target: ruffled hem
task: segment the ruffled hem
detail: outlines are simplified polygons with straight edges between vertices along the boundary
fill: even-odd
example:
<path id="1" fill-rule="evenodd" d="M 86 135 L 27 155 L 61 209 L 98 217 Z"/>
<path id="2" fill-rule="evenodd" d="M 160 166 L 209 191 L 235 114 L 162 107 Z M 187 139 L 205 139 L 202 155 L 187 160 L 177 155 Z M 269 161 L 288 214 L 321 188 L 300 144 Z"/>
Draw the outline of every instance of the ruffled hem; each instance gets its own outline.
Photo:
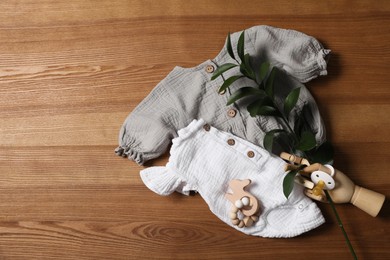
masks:
<path id="1" fill-rule="evenodd" d="M 307 62 L 304 69 L 294 68 L 294 69 L 286 65 L 283 65 L 282 68 L 289 74 L 296 78 L 302 83 L 306 83 L 315 78 L 319 76 L 323 76 L 327 75 L 327 63 L 329 59 L 329 55 L 332 51 L 330 49 L 326 49 L 317 41 L 313 38 L 308 46 L 308 52 L 310 53 L 311 57 Z"/>
<path id="2" fill-rule="evenodd" d="M 160 195 L 165 196 L 172 194 L 182 183 L 182 180 L 170 169 L 166 167 L 160 166 L 156 166 L 154 167 L 150 167 L 140 171 L 140 175 L 142 180 L 147 187 L 154 192 Z"/>
<path id="3" fill-rule="evenodd" d="M 323 49 L 318 53 L 317 58 L 317 62 L 319 66 L 320 70 L 319 73 L 320 76 L 327 75 L 327 58 L 331 51 L 330 49 Z"/>
<path id="4" fill-rule="evenodd" d="M 331 50 L 322 48 L 317 51 L 316 52 L 315 57 L 312 62 L 314 62 L 313 63 L 310 70 L 308 72 L 307 70 L 303 71 L 294 71 L 294 73 L 301 83 L 306 83 L 319 76 L 324 76 L 328 74 L 327 71 L 327 61 Z"/>
<path id="5" fill-rule="evenodd" d="M 142 165 L 143 165 L 144 161 L 143 154 L 129 147 L 127 147 L 123 148 L 122 146 L 118 146 L 115 150 L 115 152 L 117 155 L 125 158 L 126 157 L 130 160 L 132 160 L 136 162 L 137 164 Z"/>

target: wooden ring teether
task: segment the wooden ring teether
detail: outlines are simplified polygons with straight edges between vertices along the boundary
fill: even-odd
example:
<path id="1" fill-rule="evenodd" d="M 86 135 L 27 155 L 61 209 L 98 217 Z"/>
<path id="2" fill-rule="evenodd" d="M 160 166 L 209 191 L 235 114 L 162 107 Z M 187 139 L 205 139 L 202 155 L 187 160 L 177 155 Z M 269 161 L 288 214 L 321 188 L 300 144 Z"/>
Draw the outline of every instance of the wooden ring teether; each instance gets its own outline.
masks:
<path id="1" fill-rule="evenodd" d="M 257 199 L 253 195 L 243 189 L 251 183 L 251 180 L 248 179 L 244 180 L 235 180 L 230 181 L 229 186 L 234 193 L 227 193 L 226 197 L 233 205 L 229 214 L 229 216 L 233 225 L 236 225 L 241 228 L 245 226 L 245 227 L 249 227 L 253 225 L 259 218 L 254 214 L 258 214 L 259 206 Z M 245 216 L 241 219 L 237 216 L 239 211 Z"/>

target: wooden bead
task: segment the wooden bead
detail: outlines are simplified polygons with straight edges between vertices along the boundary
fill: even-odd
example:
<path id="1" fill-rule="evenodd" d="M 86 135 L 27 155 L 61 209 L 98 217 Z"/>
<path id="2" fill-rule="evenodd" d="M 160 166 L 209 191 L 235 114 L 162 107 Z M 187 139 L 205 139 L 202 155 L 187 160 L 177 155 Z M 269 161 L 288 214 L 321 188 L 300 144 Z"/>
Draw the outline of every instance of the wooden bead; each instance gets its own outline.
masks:
<path id="1" fill-rule="evenodd" d="M 239 200 L 235 201 L 235 205 L 234 203 L 235 207 L 237 207 L 239 209 L 240 209 L 244 206 L 241 200 Z"/>
<path id="2" fill-rule="evenodd" d="M 230 222 L 234 225 L 238 225 L 240 222 L 240 220 L 238 219 L 234 219 Z"/>
<path id="3" fill-rule="evenodd" d="M 258 216 L 252 215 L 251 218 L 254 222 L 257 222 L 259 218 Z"/>
<path id="4" fill-rule="evenodd" d="M 240 210 L 238 208 L 233 205 L 231 211 L 232 212 L 236 213 Z"/>
<path id="5" fill-rule="evenodd" d="M 236 219 L 237 219 L 237 213 L 233 212 L 230 212 L 229 214 L 229 218 L 233 220 Z"/>
<path id="6" fill-rule="evenodd" d="M 252 226 L 254 222 L 253 221 L 251 217 L 245 217 L 243 220 L 244 223 L 246 227 L 248 227 Z"/>
<path id="7" fill-rule="evenodd" d="M 239 228 L 241 228 L 245 226 L 244 221 L 243 223 L 242 219 L 238 225 Z"/>
<path id="8" fill-rule="evenodd" d="M 241 200 L 243 205 L 246 206 L 248 206 L 250 202 L 249 198 L 247 197 L 243 197 Z"/>

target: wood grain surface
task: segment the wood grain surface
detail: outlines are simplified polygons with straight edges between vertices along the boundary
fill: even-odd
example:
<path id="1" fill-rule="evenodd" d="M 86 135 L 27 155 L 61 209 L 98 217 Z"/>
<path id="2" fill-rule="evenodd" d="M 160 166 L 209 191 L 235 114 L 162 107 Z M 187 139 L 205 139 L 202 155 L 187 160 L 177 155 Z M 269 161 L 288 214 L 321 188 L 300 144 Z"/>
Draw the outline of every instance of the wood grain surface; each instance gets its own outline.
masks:
<path id="1" fill-rule="evenodd" d="M 292 1 L 288 0 L 238 1 L 189 1 L 61 0 L 55 1 L 33 0 L 5 0 L 0 2 L 0 259 L 310 259 L 352 259 L 329 205 L 319 204 L 327 222 L 319 228 L 293 239 L 270 239 L 247 236 L 232 229 L 214 216 L 200 196 L 184 196 L 177 194 L 166 197 L 156 195 L 145 187 L 139 177 L 140 166 L 114 155 L 119 128 L 127 115 L 174 66 L 192 67 L 216 56 L 223 45 L 227 33 L 262 24 L 298 30 L 318 38 L 332 53 L 328 68 L 328 76 L 313 80 L 307 86 L 316 99 L 325 122 L 329 139 L 333 142 L 336 152 L 335 165 L 358 184 L 389 196 L 390 192 L 390 115 L 389 65 L 390 61 L 390 1 Z M 389 205 L 387 201 L 379 216 L 375 219 L 351 205 L 338 205 L 338 210 L 359 259 L 390 259 L 389 238 Z M 153 161 L 152 165 L 164 165 L 167 159 L 167 155 Z"/>

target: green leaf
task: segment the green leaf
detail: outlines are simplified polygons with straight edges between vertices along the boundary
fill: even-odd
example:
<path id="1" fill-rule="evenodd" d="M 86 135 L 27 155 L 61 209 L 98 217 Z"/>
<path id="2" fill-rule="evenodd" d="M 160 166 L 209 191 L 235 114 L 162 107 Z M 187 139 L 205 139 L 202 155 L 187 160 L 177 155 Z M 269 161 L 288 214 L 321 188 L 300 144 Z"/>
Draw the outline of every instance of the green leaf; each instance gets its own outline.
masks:
<path id="1" fill-rule="evenodd" d="M 298 100 L 300 92 L 300 88 L 296 88 L 291 91 L 286 98 L 284 104 L 284 112 L 286 116 L 287 117 L 296 104 Z"/>
<path id="2" fill-rule="evenodd" d="M 302 132 L 311 130 L 310 126 L 307 121 L 305 117 L 311 115 L 311 112 L 309 106 L 308 108 L 308 104 L 304 104 L 300 112 L 297 113 L 296 116 L 294 124 L 294 133 L 299 137 L 300 137 Z"/>
<path id="3" fill-rule="evenodd" d="M 233 83 L 240 78 L 244 77 L 241 75 L 237 75 L 239 76 L 233 76 L 225 80 L 221 87 L 219 88 L 218 92 L 221 92 L 225 90 Z"/>
<path id="4" fill-rule="evenodd" d="M 273 99 L 274 95 L 274 80 L 277 72 L 277 68 L 275 67 L 273 67 L 267 79 L 265 86 L 265 90 L 268 95 Z"/>
<path id="5" fill-rule="evenodd" d="M 274 140 L 278 133 L 285 132 L 285 131 L 281 129 L 275 129 L 266 133 L 263 140 L 263 145 L 264 147 L 268 152 L 272 153 L 273 146 Z"/>
<path id="6" fill-rule="evenodd" d="M 251 96 L 260 96 L 258 97 L 264 96 L 264 92 L 256 88 L 252 87 L 242 87 L 232 94 L 228 100 L 227 105 L 230 105 L 236 101 L 244 97 Z"/>
<path id="7" fill-rule="evenodd" d="M 332 145 L 330 142 L 326 141 L 317 148 L 312 154 L 311 159 L 311 163 L 329 164 L 333 164 L 334 150 Z"/>
<path id="8" fill-rule="evenodd" d="M 299 150 L 304 151 L 308 151 L 312 149 L 316 146 L 316 141 L 315 137 L 313 133 L 309 131 L 304 131 L 301 135 L 298 145 L 296 148 Z"/>
<path id="9" fill-rule="evenodd" d="M 231 42 L 231 37 L 230 32 L 227 37 L 227 41 L 226 46 L 228 53 L 229 54 L 231 58 L 235 59 L 235 58 Z"/>
<path id="10" fill-rule="evenodd" d="M 260 81 L 263 81 L 266 77 L 267 76 L 270 64 L 269 62 L 263 62 L 260 67 L 259 76 Z"/>
<path id="11" fill-rule="evenodd" d="M 244 57 L 244 63 L 247 70 L 250 76 L 250 78 L 254 80 L 255 78 L 255 74 L 250 62 L 250 58 L 251 58 L 249 54 L 245 54 Z"/>
<path id="12" fill-rule="evenodd" d="M 301 165 L 296 169 L 289 172 L 288 172 L 283 180 L 283 192 L 287 200 L 292 191 L 294 187 L 294 180 L 297 173 L 305 167 L 307 166 L 305 165 Z"/>
<path id="13" fill-rule="evenodd" d="M 219 76 L 223 73 L 237 66 L 238 66 L 238 65 L 230 63 L 225 63 L 227 64 L 224 64 L 217 68 L 211 78 L 211 80 L 213 80 Z"/>
<path id="14" fill-rule="evenodd" d="M 243 31 L 240 36 L 238 41 L 237 48 L 237 52 L 242 62 L 244 62 L 244 49 L 245 35 L 245 31 Z"/>
<path id="15" fill-rule="evenodd" d="M 249 72 L 246 67 L 244 62 L 240 64 L 240 71 L 245 77 L 249 78 L 251 77 Z"/>
<path id="16" fill-rule="evenodd" d="M 263 106 L 273 106 L 273 104 L 269 97 L 268 98 L 265 94 L 263 97 L 260 97 L 252 102 L 252 103 L 248 105 L 247 109 L 251 116 L 254 117 L 258 115 L 258 110 Z M 261 90 L 259 91 L 264 91 L 262 90 Z"/>
<path id="17" fill-rule="evenodd" d="M 279 115 L 278 110 L 271 106 L 264 106 L 259 109 L 257 114 L 259 115 L 268 116 L 280 116 L 280 113 Z"/>
<path id="18" fill-rule="evenodd" d="M 253 80 L 255 80 L 255 74 L 251 65 L 250 60 L 250 56 L 249 54 L 245 54 L 243 63 L 240 64 L 240 71 L 247 77 Z"/>
<path id="19" fill-rule="evenodd" d="M 294 179 L 296 175 L 298 172 L 298 170 L 293 170 L 289 172 L 288 172 L 283 180 L 283 192 L 287 200 L 292 191 L 294 187 Z"/>
<path id="20" fill-rule="evenodd" d="M 247 109 L 248 111 L 252 117 L 259 115 L 266 116 L 274 116 L 279 117 L 281 116 L 278 110 L 271 104 L 269 104 L 273 102 L 268 102 L 270 98 L 266 97 L 265 98 L 258 100 L 255 101 L 249 105 L 248 105 Z"/>
<path id="21" fill-rule="evenodd" d="M 304 127 L 304 120 L 303 116 L 304 117 L 302 113 L 296 116 L 298 117 L 295 118 L 294 127 L 294 132 L 297 136 L 298 138 L 300 137 L 302 132 L 305 130 Z"/>

